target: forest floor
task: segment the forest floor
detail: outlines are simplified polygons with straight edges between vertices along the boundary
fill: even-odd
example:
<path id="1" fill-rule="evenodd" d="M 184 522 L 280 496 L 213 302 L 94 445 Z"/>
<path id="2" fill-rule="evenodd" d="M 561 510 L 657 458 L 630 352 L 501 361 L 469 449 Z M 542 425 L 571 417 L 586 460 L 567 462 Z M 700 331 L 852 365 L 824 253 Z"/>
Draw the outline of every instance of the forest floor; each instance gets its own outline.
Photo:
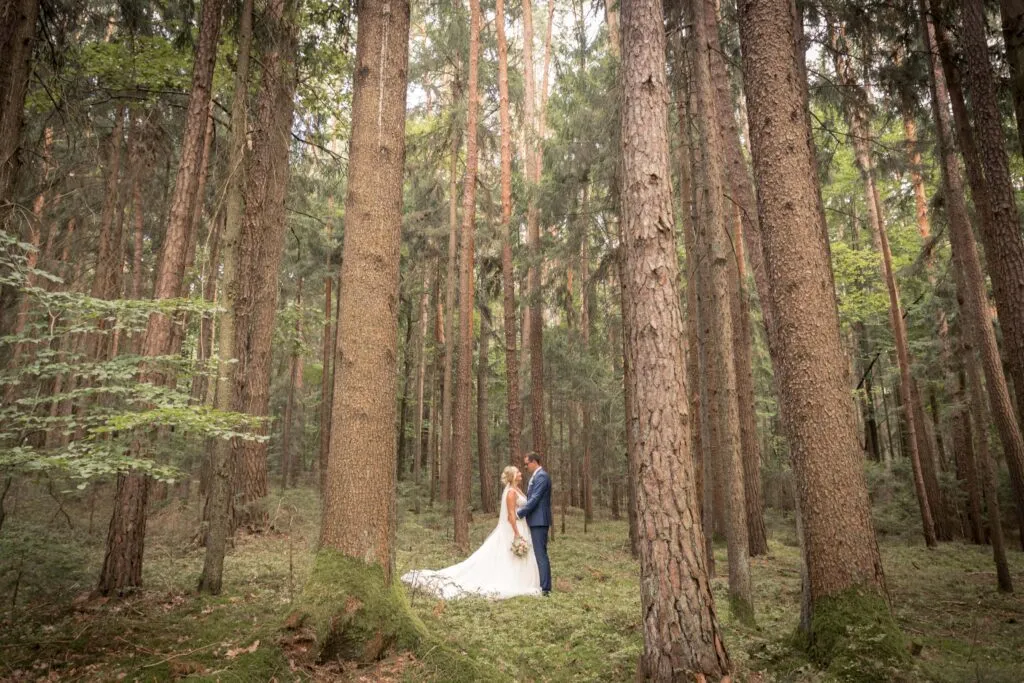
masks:
<path id="1" fill-rule="evenodd" d="M 0 681 L 218 680 L 223 681 L 315 680 L 392 681 L 445 680 L 444 672 L 430 671 L 409 655 L 396 655 L 369 669 L 349 670 L 342 666 L 308 667 L 295 663 L 296 645 L 281 630 L 308 574 L 317 533 L 319 502 L 313 490 L 294 490 L 272 498 L 273 533 L 240 537 L 226 564 L 224 595 L 214 598 L 194 594 L 203 554 L 193 543 L 198 507 L 174 500 L 154 504 L 146 550 L 144 590 L 125 600 L 89 598 L 102 561 L 106 511 L 97 508 L 89 523 L 88 495 L 66 494 L 59 510 L 53 497 L 23 488 L 7 504 L 13 510 L 0 533 Z M 500 602 L 473 599 L 445 603 L 413 595 L 409 602 L 428 628 L 471 657 L 488 661 L 516 681 L 631 681 L 642 646 L 637 564 L 628 553 L 625 521 L 599 520 L 584 534 L 581 514 L 569 512 L 565 534 L 558 533 L 550 546 L 555 588 L 550 599 L 524 598 Z M 1024 678 L 1024 597 L 997 594 L 989 549 L 951 542 L 929 552 L 918 542 L 882 540 L 881 547 L 894 608 L 907 639 L 920 649 L 906 680 L 1017 682 Z M 726 608 L 725 548 L 716 548 L 717 576 L 713 582 L 726 642 L 741 681 L 819 682 L 829 680 L 788 644 L 799 612 L 799 556 L 791 521 L 779 516 L 771 520 L 771 553 L 752 560 L 758 628 L 746 628 L 732 621 Z M 417 516 L 404 509 L 399 520 L 398 570 L 449 565 L 459 559 L 452 546 L 448 518 L 436 509 Z M 472 529 L 472 543 L 479 543 L 493 527 L 495 515 L 476 514 Z M 1014 582 L 1024 592 L 1024 553 L 1010 552 Z"/>

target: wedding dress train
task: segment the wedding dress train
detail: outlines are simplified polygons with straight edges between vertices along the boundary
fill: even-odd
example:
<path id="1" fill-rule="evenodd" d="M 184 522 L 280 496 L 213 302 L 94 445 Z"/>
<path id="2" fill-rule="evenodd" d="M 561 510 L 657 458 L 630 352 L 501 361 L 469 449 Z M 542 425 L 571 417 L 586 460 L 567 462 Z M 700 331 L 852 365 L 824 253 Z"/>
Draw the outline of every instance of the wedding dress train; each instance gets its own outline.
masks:
<path id="1" fill-rule="evenodd" d="M 541 590 L 538 566 L 530 540 L 529 528 L 523 519 L 516 520 L 520 534 L 529 546 L 528 554 L 518 558 L 511 550 L 515 534 L 507 516 L 505 503 L 510 487 L 506 487 L 502 493 L 498 524 L 494 530 L 474 553 L 461 563 L 439 570 L 413 570 L 402 576 L 401 580 L 413 588 L 426 591 L 446 600 L 472 596 L 479 596 L 500 599 L 526 595 L 541 595 Z M 527 499 L 521 493 L 517 495 L 517 507 L 524 505 Z"/>

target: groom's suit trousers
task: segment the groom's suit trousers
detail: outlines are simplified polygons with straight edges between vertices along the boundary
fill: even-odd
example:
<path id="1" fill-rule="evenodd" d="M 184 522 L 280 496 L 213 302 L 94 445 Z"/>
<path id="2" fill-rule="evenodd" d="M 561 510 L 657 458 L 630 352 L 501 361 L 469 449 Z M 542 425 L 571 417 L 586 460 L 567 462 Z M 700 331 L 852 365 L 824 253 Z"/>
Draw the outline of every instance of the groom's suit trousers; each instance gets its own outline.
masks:
<path id="1" fill-rule="evenodd" d="M 533 547 L 539 570 L 541 589 L 545 592 L 551 591 L 551 575 L 550 564 L 547 551 L 548 534 L 549 526 L 531 526 L 530 530 Z"/>

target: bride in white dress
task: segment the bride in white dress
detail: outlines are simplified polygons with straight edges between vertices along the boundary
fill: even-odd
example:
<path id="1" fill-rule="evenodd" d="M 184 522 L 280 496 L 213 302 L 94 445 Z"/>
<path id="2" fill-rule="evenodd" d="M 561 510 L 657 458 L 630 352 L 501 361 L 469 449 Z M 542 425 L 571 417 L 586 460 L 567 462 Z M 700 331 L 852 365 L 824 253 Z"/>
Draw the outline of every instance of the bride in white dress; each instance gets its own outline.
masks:
<path id="1" fill-rule="evenodd" d="M 502 506 L 496 528 L 473 554 L 461 563 L 439 570 L 417 570 L 406 573 L 400 579 L 413 588 L 426 591 L 446 600 L 474 596 L 502 599 L 526 595 L 541 595 L 538 566 L 530 540 L 529 528 L 524 520 L 516 518 L 516 509 L 526 503 L 526 497 L 520 489 L 522 475 L 518 468 L 509 465 L 502 473 L 502 481 L 505 485 L 502 496 Z M 516 537 L 524 539 L 529 547 L 527 554 L 521 557 L 515 555 L 511 549 Z"/>

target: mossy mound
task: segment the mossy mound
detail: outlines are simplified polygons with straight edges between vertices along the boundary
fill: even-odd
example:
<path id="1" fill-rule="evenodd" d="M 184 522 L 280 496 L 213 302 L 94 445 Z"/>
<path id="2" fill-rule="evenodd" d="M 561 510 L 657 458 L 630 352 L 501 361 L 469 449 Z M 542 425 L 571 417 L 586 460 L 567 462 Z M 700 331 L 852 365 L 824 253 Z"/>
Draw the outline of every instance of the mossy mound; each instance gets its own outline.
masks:
<path id="1" fill-rule="evenodd" d="M 883 596 L 875 591 L 862 588 L 854 588 L 815 602 L 810 633 L 799 634 L 798 638 L 813 662 L 841 680 L 856 683 L 884 680 L 899 680 L 909 666 L 909 653 L 903 636 Z"/>
<path id="2" fill-rule="evenodd" d="M 300 625 L 313 631 L 316 639 L 316 663 L 339 661 L 368 665 L 380 660 L 390 653 L 412 652 L 426 671 L 448 681 L 502 680 L 506 678 L 502 673 L 475 660 L 469 655 L 455 650 L 429 633 L 422 622 L 411 611 L 403 590 L 398 584 L 385 582 L 382 568 L 365 563 L 332 550 L 321 550 L 317 554 L 312 572 L 300 598 L 298 611 L 290 618 L 286 627 L 294 629 Z"/>

